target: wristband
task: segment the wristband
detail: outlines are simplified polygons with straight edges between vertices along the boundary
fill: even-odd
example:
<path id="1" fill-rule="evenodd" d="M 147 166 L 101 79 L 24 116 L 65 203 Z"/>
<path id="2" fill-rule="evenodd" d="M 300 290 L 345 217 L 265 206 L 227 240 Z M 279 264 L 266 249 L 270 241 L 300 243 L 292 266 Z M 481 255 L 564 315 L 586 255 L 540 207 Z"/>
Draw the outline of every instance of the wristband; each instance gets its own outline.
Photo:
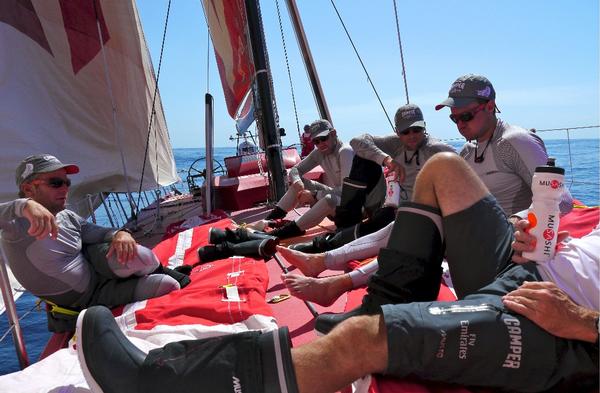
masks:
<path id="1" fill-rule="evenodd" d="M 598 335 L 596 339 L 596 345 L 598 345 L 600 340 L 600 316 L 597 316 L 595 319 L 595 324 L 597 329 Z"/>

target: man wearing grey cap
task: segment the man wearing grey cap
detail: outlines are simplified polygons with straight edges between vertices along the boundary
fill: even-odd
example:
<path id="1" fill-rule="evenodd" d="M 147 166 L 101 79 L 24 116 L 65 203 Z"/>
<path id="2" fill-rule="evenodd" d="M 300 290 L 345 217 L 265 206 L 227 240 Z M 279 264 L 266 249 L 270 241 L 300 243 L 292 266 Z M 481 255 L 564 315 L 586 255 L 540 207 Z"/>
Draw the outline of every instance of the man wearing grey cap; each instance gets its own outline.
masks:
<path id="1" fill-rule="evenodd" d="M 340 202 L 342 180 L 349 174 L 354 154 L 351 148 L 339 139 L 335 130 L 329 121 L 322 119 L 313 122 L 310 126 L 311 139 L 316 148 L 299 163 L 290 170 L 289 175 L 290 188 L 267 217 L 267 219 L 276 219 L 285 217 L 287 213 L 299 205 L 309 204 L 311 209 L 295 220 L 269 233 L 280 238 L 286 238 L 301 235 L 306 230 L 320 223 L 326 216 L 335 214 L 335 208 Z M 303 175 L 318 165 L 322 167 L 325 173 L 326 184 L 301 178 Z"/>
<path id="2" fill-rule="evenodd" d="M 469 74 L 459 77 L 452 85 L 448 94 L 448 98 L 434 108 L 439 110 L 447 106 L 451 110 L 450 119 L 456 124 L 459 131 L 467 141 L 460 153 L 481 179 L 508 216 L 529 208 L 532 199 L 531 182 L 535 167 L 546 164 L 548 157 L 544 143 L 538 135 L 523 128 L 509 124 L 497 118 L 496 94 L 493 86 L 487 78 L 480 75 Z M 572 203 L 570 196 L 565 192 L 560 210 L 564 213 L 570 210 Z"/>
<path id="3" fill-rule="evenodd" d="M 19 189 L 19 198 L 13 201 L 0 204 L 0 224 L 3 248 L 12 271 L 21 284 L 36 296 L 60 306 L 78 310 L 97 304 L 112 306 L 163 295 L 188 283 L 190 278 L 177 272 L 169 271 L 170 275 L 150 273 L 167 273 L 150 250 L 137 244 L 128 231 L 102 227 L 88 222 L 73 212 L 65 208 L 69 187 L 72 181 L 67 177 L 80 171 L 77 165 L 62 163 L 53 155 L 43 154 L 26 157 L 18 166 L 16 172 L 16 183 Z"/>
<path id="4" fill-rule="evenodd" d="M 382 176 L 379 165 L 383 165 L 396 174 L 404 191 L 401 195 L 401 208 L 417 209 L 415 206 L 404 206 L 412 200 L 412 193 L 416 178 L 420 170 L 433 155 L 440 152 L 455 152 L 454 148 L 428 135 L 425 128 L 426 124 L 421 110 L 417 105 L 410 104 L 399 107 L 395 115 L 396 134 L 381 137 L 365 134 L 350 140 L 356 155 L 350 177 L 344 181 L 342 203 L 347 202 L 344 193 L 355 184 L 359 190 L 354 193 L 354 209 L 360 209 L 364 201 L 364 197 L 375 185 L 377 178 Z M 326 269 L 343 270 L 349 260 L 375 256 L 388 242 L 397 208 L 390 206 L 384 206 L 376 211 L 370 219 L 344 229 L 326 241 L 313 242 L 312 249 L 293 247 L 294 251 L 279 249 L 287 260 L 298 267 L 309 276 L 315 276 Z M 325 305 L 331 304 L 344 292 L 365 285 L 370 276 L 379 268 L 376 260 L 349 273 L 320 279 L 289 273 L 284 276 L 284 282 L 293 295 Z M 353 177 L 357 163 L 361 160 L 368 160 L 377 163 L 374 170 L 366 166 L 371 171 L 359 180 Z M 307 255 L 299 251 L 326 252 L 313 256 Z M 368 178 L 375 179 L 368 184 Z M 357 201 L 361 196 L 362 189 L 362 200 Z"/>

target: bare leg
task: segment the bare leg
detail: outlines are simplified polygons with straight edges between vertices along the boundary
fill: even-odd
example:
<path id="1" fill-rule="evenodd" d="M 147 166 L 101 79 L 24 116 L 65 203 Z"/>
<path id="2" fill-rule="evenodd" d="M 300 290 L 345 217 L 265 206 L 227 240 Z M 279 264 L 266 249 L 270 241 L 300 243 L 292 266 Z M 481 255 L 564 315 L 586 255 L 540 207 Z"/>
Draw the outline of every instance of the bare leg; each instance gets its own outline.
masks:
<path id="1" fill-rule="evenodd" d="M 293 184 L 289 187 L 287 191 L 277 204 L 278 207 L 285 211 L 290 211 L 297 206 L 298 200 L 298 194 L 302 189 L 302 183 L 298 182 Z"/>
<path id="2" fill-rule="evenodd" d="M 345 292 L 353 289 L 353 282 L 349 275 L 345 274 L 318 278 L 308 277 L 289 273 L 282 275 L 282 280 L 292 295 L 301 299 L 314 302 L 323 306 L 328 306 L 332 304 Z"/>
<path id="3" fill-rule="evenodd" d="M 465 209 L 471 206 L 490 193 L 477 175 L 461 157 L 452 153 L 438 153 L 428 160 L 417 177 L 414 188 L 412 201 L 438 208 L 442 211 L 442 216 L 447 216 Z"/>
<path id="4" fill-rule="evenodd" d="M 382 315 L 374 316 L 361 316 L 350 318 L 342 323 L 328 334 L 312 342 L 297 348 L 292 348 L 292 357 L 300 393 L 329 393 L 338 391 L 352 382 L 368 374 L 384 372 L 387 367 L 388 358 L 387 347 L 387 335 Z"/>
<path id="5" fill-rule="evenodd" d="M 325 261 L 325 254 L 322 253 L 318 254 L 308 254 L 286 248 L 281 246 L 277 246 L 277 251 L 291 264 L 299 269 L 305 275 L 311 277 L 315 277 L 325 270 L 326 270 Z"/>

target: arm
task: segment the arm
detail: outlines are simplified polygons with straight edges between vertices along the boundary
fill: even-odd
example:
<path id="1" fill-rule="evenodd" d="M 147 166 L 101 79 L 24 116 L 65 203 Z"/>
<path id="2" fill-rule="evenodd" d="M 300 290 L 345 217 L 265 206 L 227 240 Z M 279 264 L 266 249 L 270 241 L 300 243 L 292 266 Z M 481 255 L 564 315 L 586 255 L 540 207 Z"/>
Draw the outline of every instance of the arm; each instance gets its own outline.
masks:
<path id="1" fill-rule="evenodd" d="M 90 244 L 105 242 L 110 242 L 110 246 L 106 257 L 109 258 L 115 253 L 118 262 L 125 263 L 137 256 L 137 244 L 135 240 L 128 231 L 104 227 L 88 222 L 71 211 L 70 213 L 80 222 L 82 242 Z"/>
<path id="2" fill-rule="evenodd" d="M 549 282 L 526 282 L 517 289 L 509 293 L 503 297 L 503 303 L 508 309 L 526 317 L 554 336 L 590 342 L 595 343 L 598 339 L 597 319 L 600 315 L 598 311 L 589 310 L 574 303 L 556 284 Z"/>
<path id="3" fill-rule="evenodd" d="M 26 218 L 29 222 L 30 226 L 27 232 L 30 236 L 36 237 L 36 239 L 43 239 L 49 235 L 56 240 L 58 232 L 55 216 L 42 205 L 30 199 L 20 199 L 9 202 L 0 204 L 0 220 L 5 221 L 10 221 L 20 217 Z"/>
<path id="4" fill-rule="evenodd" d="M 290 185 L 300 181 L 301 181 L 301 177 L 306 173 L 315 167 L 320 164 L 319 155 L 321 154 L 318 150 L 314 150 L 300 162 L 292 168 L 290 169 L 289 176 Z"/>
<path id="5" fill-rule="evenodd" d="M 397 135 L 388 135 L 383 137 L 375 136 L 368 134 L 364 134 L 354 138 L 349 143 L 357 156 L 373 161 L 381 165 L 384 165 L 383 161 L 388 157 L 394 157 L 402 145 Z"/>
<path id="6" fill-rule="evenodd" d="M 501 157 L 506 166 L 519 176 L 528 187 L 531 187 L 533 175 L 536 167 L 546 165 L 548 157 L 543 141 L 536 135 L 530 132 L 520 132 L 508 130 L 504 135 L 504 139 L 499 145 L 499 149 Z"/>

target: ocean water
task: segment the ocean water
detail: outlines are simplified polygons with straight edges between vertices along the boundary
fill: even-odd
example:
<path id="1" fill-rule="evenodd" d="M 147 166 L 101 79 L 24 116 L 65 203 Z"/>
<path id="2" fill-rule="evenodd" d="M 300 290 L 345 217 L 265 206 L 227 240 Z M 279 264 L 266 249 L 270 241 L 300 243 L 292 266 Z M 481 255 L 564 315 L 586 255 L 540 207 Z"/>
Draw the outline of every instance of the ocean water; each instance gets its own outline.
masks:
<path id="1" fill-rule="evenodd" d="M 556 165 L 566 169 L 566 183 L 574 197 L 587 206 L 596 206 L 600 204 L 600 192 L 599 183 L 600 179 L 599 162 L 599 139 L 574 139 L 568 145 L 566 140 L 547 140 L 546 145 L 549 155 L 556 158 Z M 20 316 L 30 312 L 20 323 L 24 332 L 24 338 L 30 361 L 36 361 L 50 336 L 47 331 L 45 313 L 41 311 L 35 311 L 36 298 L 26 292 L 17 303 L 17 311 Z M 194 167 L 201 170 L 204 168 L 204 149 L 174 149 L 175 158 L 180 177 L 185 180 L 190 166 L 194 161 L 199 160 Z M 0 343 L 0 375 L 18 371 L 19 367 L 10 333 Z M 222 163 L 224 157 L 235 155 L 235 148 L 216 148 L 215 153 L 215 159 Z M 7 320 L 5 315 L 0 315 L 0 335 L 4 334 L 8 328 Z M 451 142 L 458 149 L 463 145 L 459 142 Z M 183 190 L 186 185 L 182 184 L 177 187 Z"/>

